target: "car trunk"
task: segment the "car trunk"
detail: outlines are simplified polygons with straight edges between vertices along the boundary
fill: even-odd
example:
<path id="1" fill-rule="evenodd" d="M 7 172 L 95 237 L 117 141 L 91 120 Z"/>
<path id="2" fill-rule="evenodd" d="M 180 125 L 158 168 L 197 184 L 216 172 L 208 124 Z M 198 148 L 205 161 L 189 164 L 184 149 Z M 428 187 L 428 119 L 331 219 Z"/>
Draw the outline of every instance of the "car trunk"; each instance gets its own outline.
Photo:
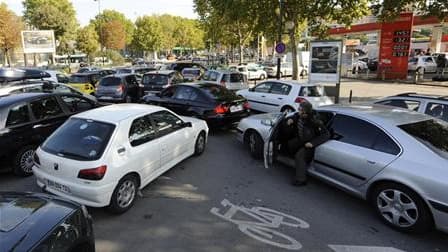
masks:
<path id="1" fill-rule="evenodd" d="M 114 97 L 115 96 L 121 96 L 124 91 L 124 86 L 120 78 L 112 77 L 106 77 L 101 80 L 98 86 L 97 91 L 96 93 L 97 97 L 106 96 Z"/>
<path id="2" fill-rule="evenodd" d="M 324 93 L 324 88 L 320 86 L 305 86 L 300 89 L 299 93 L 299 97 L 301 97 L 312 104 L 312 105 L 316 107 L 320 106 L 333 104 L 333 102 L 330 97 L 326 96 L 325 91 Z"/>
<path id="3" fill-rule="evenodd" d="M 224 74 L 224 75 L 221 82 L 225 84 L 226 88 L 227 88 L 230 90 L 239 90 L 247 88 L 247 76 L 243 74 L 239 73 L 232 73 L 230 74 Z"/>
<path id="4" fill-rule="evenodd" d="M 168 76 L 159 74 L 145 74 L 142 79 L 143 89 L 145 93 L 157 93 L 162 91 L 162 90 L 170 85 L 170 81 Z"/>

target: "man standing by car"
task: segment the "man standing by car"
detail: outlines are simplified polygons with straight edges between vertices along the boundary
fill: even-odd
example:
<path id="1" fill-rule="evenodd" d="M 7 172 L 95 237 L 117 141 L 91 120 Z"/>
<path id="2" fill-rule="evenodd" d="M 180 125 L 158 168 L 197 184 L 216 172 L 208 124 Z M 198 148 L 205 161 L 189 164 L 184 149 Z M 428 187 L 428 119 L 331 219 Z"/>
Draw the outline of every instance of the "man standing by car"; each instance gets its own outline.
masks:
<path id="1" fill-rule="evenodd" d="M 295 186 L 302 186 L 307 184 L 307 167 L 314 157 L 314 149 L 321 144 L 327 141 L 330 137 L 328 130 L 321 120 L 317 118 L 315 112 L 313 111 L 312 104 L 308 102 L 302 102 L 299 108 L 298 116 L 294 119 L 288 119 L 287 124 L 291 126 L 295 122 L 298 138 L 295 145 L 299 147 L 295 155 L 295 164 L 296 174 L 292 184 Z"/>

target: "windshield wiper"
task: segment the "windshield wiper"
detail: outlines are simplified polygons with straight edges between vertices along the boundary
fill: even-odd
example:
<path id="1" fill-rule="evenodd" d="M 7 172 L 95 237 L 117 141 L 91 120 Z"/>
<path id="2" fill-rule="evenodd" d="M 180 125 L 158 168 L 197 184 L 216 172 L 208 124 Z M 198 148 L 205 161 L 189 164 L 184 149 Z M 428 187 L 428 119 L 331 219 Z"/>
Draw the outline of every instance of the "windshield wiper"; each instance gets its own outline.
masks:
<path id="1" fill-rule="evenodd" d="M 88 158 L 79 154 L 69 152 L 62 150 L 57 153 L 58 156 L 68 156 L 79 159 L 87 160 Z"/>

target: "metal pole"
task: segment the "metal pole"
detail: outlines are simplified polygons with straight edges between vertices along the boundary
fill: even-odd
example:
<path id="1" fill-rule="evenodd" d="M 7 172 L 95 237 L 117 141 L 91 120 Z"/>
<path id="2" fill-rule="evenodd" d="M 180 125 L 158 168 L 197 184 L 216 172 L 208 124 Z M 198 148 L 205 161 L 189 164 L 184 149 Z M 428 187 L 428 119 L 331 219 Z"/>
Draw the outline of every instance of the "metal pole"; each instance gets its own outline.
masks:
<path id="1" fill-rule="evenodd" d="M 280 43 L 282 40 L 282 32 L 283 24 L 282 26 L 283 18 L 283 0 L 280 0 L 279 18 L 279 25 L 278 38 L 278 42 L 276 43 Z M 277 57 L 277 71 L 276 78 L 279 79 L 280 79 L 281 71 L 281 56 L 280 58 L 278 54 Z"/>
<path id="2" fill-rule="evenodd" d="M 104 53 L 103 40 L 102 21 L 101 14 L 101 0 L 93 0 L 98 2 L 98 15 L 99 35 L 100 38 L 99 39 L 101 56 L 102 60 L 103 66 L 105 65 Z"/>

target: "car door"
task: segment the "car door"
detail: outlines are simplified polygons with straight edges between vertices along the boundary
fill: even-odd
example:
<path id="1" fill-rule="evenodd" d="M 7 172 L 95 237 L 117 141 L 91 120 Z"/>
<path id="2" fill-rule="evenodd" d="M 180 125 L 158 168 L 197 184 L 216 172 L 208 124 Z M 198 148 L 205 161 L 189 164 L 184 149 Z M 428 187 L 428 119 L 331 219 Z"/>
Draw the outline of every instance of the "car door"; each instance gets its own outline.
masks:
<path id="1" fill-rule="evenodd" d="M 347 186 L 359 186 L 365 183 L 397 158 L 401 150 L 398 144 L 390 136 L 377 126 L 363 119 L 341 114 L 337 114 L 334 118 L 329 128 L 332 136 L 330 140 L 316 148 L 315 153 L 315 157 L 310 172 L 315 172 Z"/>
<path id="2" fill-rule="evenodd" d="M 271 103 L 269 104 L 274 104 L 277 106 L 269 106 L 272 110 L 269 112 L 280 111 L 282 104 L 283 104 L 288 101 L 288 96 L 292 89 L 291 85 L 282 83 L 272 83 L 272 86 L 270 92 L 266 97 L 266 102 Z"/>
<path id="3" fill-rule="evenodd" d="M 191 111 L 192 101 L 193 95 L 195 95 L 195 91 L 194 88 L 182 85 L 179 85 L 174 96 L 173 96 L 171 109 L 176 113 L 180 115 L 188 115 L 187 111 Z"/>
<path id="4" fill-rule="evenodd" d="M 138 101 L 140 98 L 140 94 L 139 85 L 135 75 L 128 75 L 130 76 L 126 76 L 125 80 L 127 84 L 127 94 L 131 96 L 132 97 L 134 101 Z"/>
<path id="5" fill-rule="evenodd" d="M 142 177 L 142 185 L 145 185 L 151 181 L 160 167 L 161 156 L 160 141 L 157 137 L 155 128 L 149 114 L 141 117 L 134 119 L 131 124 L 128 137 L 129 141 L 129 149 L 126 154 L 124 146 L 117 150 L 124 154 L 118 153 L 120 155 L 127 155 L 127 159 L 132 160 L 132 166 L 137 170 L 139 170 Z"/>
<path id="6" fill-rule="evenodd" d="M 266 101 L 266 98 L 269 94 L 272 84 L 271 82 L 264 82 L 259 84 L 252 89 L 247 92 L 246 98 L 250 104 L 251 108 L 255 110 L 265 112 L 269 112 L 273 110 L 277 105 Z"/>
<path id="7" fill-rule="evenodd" d="M 423 62 L 424 66 L 426 72 L 436 72 L 437 66 L 436 62 L 434 57 L 427 57 L 423 59 L 424 63 Z"/>
<path id="8" fill-rule="evenodd" d="M 37 135 L 33 135 L 33 123 L 30 114 L 28 104 L 29 103 L 24 102 L 15 104 L 7 110 L 5 126 L 2 130 L 0 125 L 0 146 L 8 147 L 0 152 L 0 156 L 8 155 L 8 153 L 16 155 L 17 151 L 24 147 L 28 145 L 33 145 L 40 144 L 41 140 Z"/>
<path id="9" fill-rule="evenodd" d="M 151 114 L 151 118 L 157 131 L 157 136 L 160 142 L 161 156 L 161 165 L 160 169 L 167 170 L 185 158 L 192 154 L 194 143 L 192 129 L 187 127 L 184 127 L 183 122 L 179 117 L 168 111 L 162 110 Z"/>
<path id="10" fill-rule="evenodd" d="M 68 114 L 65 114 L 62 109 L 55 96 L 51 96 L 47 97 L 44 97 L 31 101 L 30 104 L 31 111 L 34 119 L 33 129 L 32 131 L 35 135 L 44 140 L 58 128 L 68 118 Z"/>
<path id="11" fill-rule="evenodd" d="M 159 95 L 157 104 L 161 106 L 165 107 L 171 110 L 175 110 L 174 96 L 178 87 L 179 86 L 170 86 L 162 91 Z"/>

